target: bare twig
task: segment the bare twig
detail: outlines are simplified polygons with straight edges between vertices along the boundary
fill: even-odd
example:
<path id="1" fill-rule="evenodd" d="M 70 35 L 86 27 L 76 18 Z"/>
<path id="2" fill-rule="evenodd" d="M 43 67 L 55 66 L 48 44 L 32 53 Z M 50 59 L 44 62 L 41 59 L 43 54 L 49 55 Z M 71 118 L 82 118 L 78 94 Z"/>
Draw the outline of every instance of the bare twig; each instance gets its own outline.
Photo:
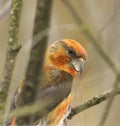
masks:
<path id="1" fill-rule="evenodd" d="M 113 22 L 116 18 L 117 14 L 118 14 L 120 1 L 118 0 L 114 1 L 113 0 L 114 9 L 113 7 L 113 12 L 110 18 L 101 29 L 100 28 L 99 34 L 102 34 Z"/>
<path id="2" fill-rule="evenodd" d="M 120 85 L 117 89 L 113 89 L 105 92 L 105 93 L 95 96 L 86 102 L 85 102 L 78 106 L 72 109 L 72 111 L 68 117 L 68 119 L 70 119 L 77 114 L 89 108 L 101 103 L 102 102 L 108 99 L 108 98 L 112 98 L 110 97 L 120 94 Z"/>
<path id="3" fill-rule="evenodd" d="M 112 96 L 108 101 L 105 107 L 105 109 L 103 113 L 102 117 L 100 121 L 99 126 L 104 126 L 105 123 L 107 119 L 107 117 L 112 106 L 114 100 L 114 96 Z M 120 73 L 116 78 L 115 83 L 114 81 L 113 88 L 116 89 L 117 89 L 118 86 L 120 81 Z"/>
<path id="4" fill-rule="evenodd" d="M 80 16 L 79 17 L 75 10 L 73 6 L 70 2 L 71 1 L 66 0 L 62 0 L 65 5 L 68 9 L 70 13 L 73 17 L 73 18 L 76 22 L 78 26 L 86 36 L 90 42 L 92 42 L 95 47 L 96 50 L 105 61 L 112 70 L 116 75 L 120 73 L 119 72 L 118 69 L 117 69 L 115 64 L 112 60 L 111 58 L 102 47 L 100 43 L 103 43 L 101 39 L 100 40 L 99 36 L 94 36 L 87 25 L 88 24 L 84 24 L 84 22 Z"/>
<path id="5" fill-rule="evenodd" d="M 11 11 L 10 16 L 11 16 L 9 32 L 9 36 L 8 45 L 6 57 L 4 69 L 3 74 L 3 79 L 1 80 L 0 87 L 0 112 L 3 112 L 7 96 L 9 88 L 10 83 L 12 78 L 13 71 L 16 59 L 16 57 L 19 51 L 21 46 L 18 43 L 18 34 L 19 26 L 20 16 L 22 4 L 22 0 L 13 0 L 12 3 Z"/>
<path id="6" fill-rule="evenodd" d="M 4 18 L 9 12 L 11 7 L 12 0 L 8 0 L 10 1 L 7 1 L 5 5 L 0 11 L 0 20 Z"/>
<path id="7" fill-rule="evenodd" d="M 113 14 L 112 15 L 108 22 L 106 23 L 100 31 L 101 34 L 111 25 L 116 18 L 117 15 L 119 10 L 119 3 L 120 1 L 114 1 L 114 5 L 113 3 L 114 7 Z M 107 119 L 109 113 L 111 109 L 112 105 L 114 101 L 114 96 L 110 99 L 109 99 L 105 107 L 105 109 L 103 113 L 102 117 L 100 121 L 99 126 L 104 126 Z M 115 83 L 113 85 L 114 89 L 115 87 L 116 89 L 119 84 L 119 81 L 118 81 L 120 77 L 120 75 L 119 73 L 116 77 Z"/>
<path id="8" fill-rule="evenodd" d="M 104 60 L 107 64 L 109 67 L 110 65 L 111 70 L 115 73 L 117 77 L 116 78 L 117 81 L 120 82 L 119 77 L 120 79 L 120 73 L 115 64 L 112 60 L 111 58 L 102 47 L 100 43 L 102 43 L 102 40 L 101 40 L 99 35 L 96 36 L 93 34 L 92 33 L 88 28 L 88 26 L 84 25 L 84 22 L 81 17 L 79 17 L 71 3 L 67 0 L 62 0 L 69 10 L 71 14 L 74 18 L 72 19 L 75 19 L 76 23 L 77 23 L 79 28 L 81 29 L 88 39 L 88 41 L 89 39 L 91 43 L 92 42 L 95 47 L 96 50 Z M 109 112 L 111 107 L 110 107 L 114 99 L 114 95 L 110 101 L 108 101 L 108 104 L 106 106 L 107 110 L 106 108 L 104 115 L 105 114 L 103 118 L 105 118 Z M 118 85 L 118 83 L 114 83 L 113 88 L 116 88 Z"/>
<path id="9" fill-rule="evenodd" d="M 95 96 L 87 101 L 76 107 L 72 109 L 72 111 L 68 118 L 70 119 L 77 114 L 89 108 L 99 104 L 104 101 L 113 96 L 120 94 L 120 86 L 116 89 L 112 89 L 103 93 L 99 95 Z M 28 116 L 32 115 L 37 112 L 42 112 L 44 108 L 44 107 L 47 103 L 48 102 L 50 101 L 46 98 L 46 101 L 41 104 L 38 102 L 37 102 L 32 105 L 27 105 L 22 107 L 15 110 L 9 114 L 9 118 L 16 117 Z"/>
<path id="10" fill-rule="evenodd" d="M 19 106 L 21 106 L 29 104 L 34 102 L 37 93 L 38 87 L 40 87 L 41 78 L 42 74 L 42 68 L 44 59 L 44 55 L 46 48 L 48 39 L 48 35 L 49 31 L 47 30 L 46 35 L 42 36 L 42 40 L 40 35 L 40 38 L 37 38 L 38 41 L 36 41 L 36 35 L 39 33 L 45 32 L 47 28 L 48 30 L 50 22 L 50 17 L 52 2 L 52 0 L 38 0 L 37 3 L 36 13 L 34 25 L 33 36 L 32 46 L 30 55 L 30 59 L 28 65 L 26 73 L 25 84 L 23 88 L 23 90 L 19 100 Z M 30 114 L 19 119 L 17 119 L 17 125 L 22 125 L 27 124 L 25 125 L 30 125 L 32 117 L 31 118 Z M 30 112 L 30 109 L 29 110 Z"/>

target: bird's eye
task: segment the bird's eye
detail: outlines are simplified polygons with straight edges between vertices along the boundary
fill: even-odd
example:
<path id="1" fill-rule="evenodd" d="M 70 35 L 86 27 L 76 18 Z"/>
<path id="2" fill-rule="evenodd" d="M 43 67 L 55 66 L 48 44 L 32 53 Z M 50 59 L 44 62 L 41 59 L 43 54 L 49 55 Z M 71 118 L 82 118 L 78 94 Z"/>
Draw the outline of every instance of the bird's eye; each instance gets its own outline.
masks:
<path id="1" fill-rule="evenodd" d="M 70 55 L 74 54 L 74 51 L 72 50 L 70 50 L 68 51 Z"/>
<path id="2" fill-rule="evenodd" d="M 73 50 L 69 49 L 68 52 L 71 56 L 75 55 L 75 52 Z"/>

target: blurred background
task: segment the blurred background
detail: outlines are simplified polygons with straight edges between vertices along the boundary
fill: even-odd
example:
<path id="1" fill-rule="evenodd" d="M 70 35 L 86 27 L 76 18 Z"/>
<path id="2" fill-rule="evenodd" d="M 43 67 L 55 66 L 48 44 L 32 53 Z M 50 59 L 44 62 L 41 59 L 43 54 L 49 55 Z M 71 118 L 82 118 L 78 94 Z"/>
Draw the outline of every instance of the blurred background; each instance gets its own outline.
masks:
<path id="1" fill-rule="evenodd" d="M 120 67 L 120 25 L 120 0 L 100 0 L 102 1 L 96 0 L 53 0 L 50 31 L 49 38 L 49 44 L 57 40 L 65 38 L 70 38 L 78 41 L 84 46 L 88 53 L 88 61 L 86 65 L 84 73 L 80 80 L 76 80 L 77 85 L 76 90 L 75 96 L 72 104 L 74 106 L 78 105 L 83 102 L 86 101 L 96 95 L 106 91 L 112 88 L 115 82 L 116 78 L 117 72 L 115 72 L 114 68 L 119 71 Z M 30 46 L 32 34 L 34 18 L 35 14 L 36 0 L 25 0 L 22 11 L 20 26 L 19 43 L 23 46 L 19 53 L 17 58 L 17 62 L 15 68 L 12 83 L 18 84 L 19 82 L 24 76 L 28 59 L 29 58 Z M 113 126 L 120 126 L 120 121 L 119 116 L 120 110 L 119 105 L 120 107 L 120 97 L 119 95 L 114 98 L 114 100 L 109 111 L 107 110 L 108 106 L 106 106 L 108 101 L 106 101 L 100 104 L 82 112 L 72 118 L 69 122 L 69 126 Z M 8 37 L 8 29 L 10 21 L 9 14 L 9 0 L 0 0 L 0 78 L 1 80 L 5 58 L 5 54 L 7 45 Z M 111 66 L 109 64 L 103 56 L 99 50 L 98 46 L 102 47 L 102 48 L 113 63 Z M 88 28 L 91 32 L 91 36 L 99 43 L 94 45 L 94 40 L 89 40 L 85 33 Z M 6 8 L 6 14 L 2 15 L 2 11 Z M 105 115 L 106 109 L 109 113 Z"/>

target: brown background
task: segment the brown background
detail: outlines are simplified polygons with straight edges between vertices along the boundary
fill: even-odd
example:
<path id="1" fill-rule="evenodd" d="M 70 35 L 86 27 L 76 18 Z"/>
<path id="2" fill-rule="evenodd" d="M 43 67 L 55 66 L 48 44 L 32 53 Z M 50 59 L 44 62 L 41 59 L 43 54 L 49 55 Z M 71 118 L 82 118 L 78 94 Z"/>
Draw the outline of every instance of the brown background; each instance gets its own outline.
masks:
<path id="1" fill-rule="evenodd" d="M 83 102 L 94 96 L 103 92 L 111 88 L 115 80 L 115 74 L 96 50 L 96 47 L 89 41 L 87 39 L 81 31 L 75 20 L 62 0 L 54 0 L 52 9 L 52 13 L 50 33 L 50 37 L 49 41 L 50 43 L 59 39 L 67 38 L 71 38 L 76 40 L 80 42 L 86 49 L 88 53 L 89 57 L 84 73 L 79 83 L 79 80 L 76 81 L 77 84 L 75 96 L 73 103 L 73 105 L 78 105 Z M 100 41 L 102 46 L 113 61 L 118 69 L 120 68 L 120 10 L 120 0 L 68 0 L 72 5 L 79 16 L 89 28 L 95 36 L 99 36 Z M 20 28 L 19 43 L 21 43 L 23 47 L 20 52 L 18 56 L 13 78 L 12 82 L 16 84 L 23 78 L 25 70 L 27 64 L 26 63 L 28 59 L 31 36 L 32 34 L 33 22 L 35 11 L 36 0 L 25 0 L 22 12 L 22 16 L 20 24 Z M 105 109 L 106 102 L 105 102 L 89 109 L 77 115 L 69 122 L 69 126 L 98 126 L 102 116 Z M 1 77 L 4 63 L 8 37 L 9 15 L 8 13 L 5 17 L 0 20 L 0 79 Z M 120 124 L 120 96 L 116 96 L 111 109 L 109 113 L 106 121 L 104 126 L 119 126 Z M 5 4 L 4 0 L 0 0 L 0 12 L 1 12 Z"/>

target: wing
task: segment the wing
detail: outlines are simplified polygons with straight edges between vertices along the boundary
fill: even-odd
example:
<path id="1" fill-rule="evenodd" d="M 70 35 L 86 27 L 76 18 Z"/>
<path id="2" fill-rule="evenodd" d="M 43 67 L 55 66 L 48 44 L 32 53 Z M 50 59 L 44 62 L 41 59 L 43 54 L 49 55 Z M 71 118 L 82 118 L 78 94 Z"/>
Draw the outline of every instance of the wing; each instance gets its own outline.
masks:
<path id="1" fill-rule="evenodd" d="M 43 89 L 38 90 L 38 94 L 37 95 L 36 100 L 39 101 L 41 105 L 45 105 L 44 106 L 42 110 L 39 114 L 40 118 L 42 117 L 52 110 L 61 102 L 70 94 L 72 87 L 72 81 L 73 79 L 71 75 L 63 71 L 59 71 L 50 67 L 47 67 L 47 72 L 44 73 L 43 76 L 44 74 L 43 78 L 42 83 L 46 86 L 42 88 Z M 45 69 L 44 71 L 46 71 Z"/>
<path id="2" fill-rule="evenodd" d="M 65 72 L 61 71 L 62 72 L 58 72 L 54 74 L 52 74 L 49 72 L 48 72 L 44 74 L 42 84 L 43 82 L 45 86 L 42 89 L 38 90 L 38 95 L 37 93 L 36 101 L 38 101 L 40 103 L 41 107 L 42 108 L 40 112 L 36 113 L 33 117 L 33 119 L 35 122 L 44 116 L 52 110 L 61 102 L 70 94 L 72 86 L 72 76 Z M 18 89 L 16 91 L 12 101 L 10 110 L 12 111 L 13 110 L 18 107 L 19 96 L 20 96 L 22 89 L 21 91 L 24 81 L 22 81 L 19 85 Z M 54 71 L 49 70 L 52 72 Z"/>
<path id="3" fill-rule="evenodd" d="M 71 89 L 72 85 L 71 82 L 68 82 L 66 81 L 60 84 L 61 85 L 48 86 L 47 88 L 40 90 L 39 94 L 38 92 L 37 100 L 41 103 L 39 104 L 42 105 L 41 109 L 42 107 L 41 111 L 34 115 L 34 119 L 33 119 L 35 122 L 47 114 L 51 111 L 60 103 L 67 97 L 69 97 L 67 96 L 71 93 Z"/>

